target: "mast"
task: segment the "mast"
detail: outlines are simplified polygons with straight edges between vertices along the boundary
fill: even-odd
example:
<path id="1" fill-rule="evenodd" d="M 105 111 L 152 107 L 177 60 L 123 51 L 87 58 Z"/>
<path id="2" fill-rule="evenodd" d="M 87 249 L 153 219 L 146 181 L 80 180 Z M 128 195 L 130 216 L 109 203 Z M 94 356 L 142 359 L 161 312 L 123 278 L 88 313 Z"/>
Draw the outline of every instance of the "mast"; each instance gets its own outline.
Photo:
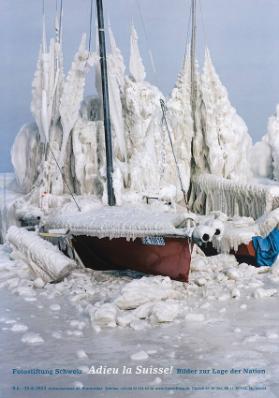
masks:
<path id="1" fill-rule="evenodd" d="M 106 52 L 105 37 L 104 24 L 103 7 L 102 0 L 96 0 L 97 11 L 98 27 L 99 50 L 100 56 L 100 64 L 102 84 L 103 110 L 104 124 L 105 136 L 106 158 L 107 184 L 108 202 L 109 206 L 113 206 L 116 204 L 113 186 L 113 180 L 112 176 L 113 172 L 112 140 L 111 127 L 110 112 L 109 101 L 108 80 L 107 67 Z"/>

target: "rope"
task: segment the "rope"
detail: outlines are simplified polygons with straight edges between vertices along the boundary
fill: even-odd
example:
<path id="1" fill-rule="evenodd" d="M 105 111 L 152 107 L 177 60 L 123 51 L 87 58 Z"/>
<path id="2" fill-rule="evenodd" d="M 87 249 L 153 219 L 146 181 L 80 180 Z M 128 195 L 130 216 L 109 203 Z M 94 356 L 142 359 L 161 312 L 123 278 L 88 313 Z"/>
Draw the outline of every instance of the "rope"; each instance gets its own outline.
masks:
<path id="1" fill-rule="evenodd" d="M 190 32 L 191 20 L 191 7 L 190 5 L 190 10 L 188 18 L 187 27 L 186 43 L 185 46 L 185 57 L 187 54 L 189 43 Z"/>
<path id="2" fill-rule="evenodd" d="M 207 46 L 207 34 L 206 30 L 204 17 L 203 14 L 201 0 L 198 0 L 199 7 L 201 18 L 202 25 L 202 29 L 204 40 L 205 46 Z"/>
<path id="3" fill-rule="evenodd" d="M 180 188 L 183 194 L 185 204 L 187 209 L 188 209 L 187 198 L 187 193 L 184 188 L 183 186 L 182 179 L 178 163 L 176 156 L 172 139 L 170 130 L 168 124 L 166 116 L 166 107 L 165 103 L 163 99 L 160 99 L 160 101 L 162 112 L 162 120 L 165 124 L 168 135 L 169 140 L 170 142 L 171 148 L 175 163 L 177 171 L 178 178 L 180 183 Z"/>
<path id="4" fill-rule="evenodd" d="M 63 8 L 63 0 L 61 0 L 60 3 L 59 19 L 59 43 L 61 43 L 62 31 L 62 24 Z"/>
<path id="5" fill-rule="evenodd" d="M 148 55 L 150 62 L 152 70 L 155 76 L 156 76 L 157 72 L 156 68 L 152 51 L 147 44 L 151 42 L 148 39 L 148 35 L 144 19 L 140 5 L 138 1 L 139 0 L 135 0 L 137 7 L 140 19 L 142 26 L 145 39 L 146 45 L 148 49 Z"/>
<path id="6" fill-rule="evenodd" d="M 62 179 L 66 186 L 71 196 L 79 211 L 81 211 L 81 209 L 74 196 L 74 194 L 68 184 L 65 178 L 62 170 L 58 162 L 50 145 L 48 143 L 48 146 L 49 150 L 52 155 L 55 162 L 60 172 Z"/>
<path id="7" fill-rule="evenodd" d="M 88 50 L 89 54 L 91 51 L 92 35 L 92 28 L 93 12 L 93 0 L 91 0 L 90 7 L 90 17 L 89 34 Z"/>

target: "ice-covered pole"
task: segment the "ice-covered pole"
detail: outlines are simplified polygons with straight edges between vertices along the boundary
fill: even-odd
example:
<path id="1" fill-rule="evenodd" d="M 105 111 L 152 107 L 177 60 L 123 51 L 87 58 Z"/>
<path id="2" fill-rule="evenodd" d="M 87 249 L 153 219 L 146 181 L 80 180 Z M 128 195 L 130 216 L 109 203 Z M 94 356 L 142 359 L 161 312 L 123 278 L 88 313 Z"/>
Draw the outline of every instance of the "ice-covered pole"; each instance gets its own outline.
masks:
<path id="1" fill-rule="evenodd" d="M 106 49 L 105 40 L 103 9 L 102 0 L 96 0 L 97 9 L 98 27 L 99 48 L 100 58 L 100 63 L 102 83 L 103 110 L 105 136 L 106 156 L 107 179 L 107 183 L 108 203 L 111 207 L 115 205 L 115 198 L 113 186 L 113 179 L 112 177 L 113 171 L 112 141 L 111 130 L 110 109 L 109 104 L 108 78 L 107 71 Z"/>

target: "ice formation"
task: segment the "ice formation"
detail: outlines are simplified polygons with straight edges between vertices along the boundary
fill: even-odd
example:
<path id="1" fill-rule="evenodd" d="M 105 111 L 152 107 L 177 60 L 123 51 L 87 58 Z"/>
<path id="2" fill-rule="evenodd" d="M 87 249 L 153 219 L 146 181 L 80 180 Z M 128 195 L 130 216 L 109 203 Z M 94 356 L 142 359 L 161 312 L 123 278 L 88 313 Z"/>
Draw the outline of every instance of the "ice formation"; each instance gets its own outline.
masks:
<path id="1" fill-rule="evenodd" d="M 129 328 L 140 330 L 164 324 L 177 323 L 185 323 L 189 328 L 192 323 L 199 323 L 203 325 L 216 321 L 214 317 L 208 315 L 213 308 L 220 308 L 220 317 L 224 310 L 221 303 L 237 302 L 237 311 L 245 311 L 247 306 L 258 305 L 254 300 L 263 300 L 267 297 L 278 297 L 278 268 L 275 273 L 272 268 L 265 269 L 252 267 L 244 263 L 238 264 L 234 256 L 230 255 L 222 255 L 211 257 L 206 257 L 194 251 L 190 281 L 188 285 L 160 276 L 147 276 L 135 278 L 134 273 L 121 272 L 116 274 L 82 268 L 74 270 L 68 277 L 56 284 L 46 284 L 41 290 L 35 287 L 32 273 L 29 267 L 18 259 L 14 261 L 8 258 L 8 253 L 0 248 L 2 259 L 0 263 L 0 288 L 6 287 L 15 294 L 20 294 L 24 297 L 47 297 L 47 303 L 51 308 L 64 310 L 64 306 L 57 303 L 62 292 L 67 293 L 65 297 L 84 317 L 83 321 L 71 320 L 70 329 L 65 334 L 73 336 L 81 336 L 83 329 L 90 325 L 98 332 L 105 328 Z M 24 332 L 25 327 L 17 326 L 16 320 L 8 320 L 15 331 Z M 87 357 L 85 351 L 78 351 L 76 355 L 84 361 Z M 24 337 L 25 342 L 35 342 L 36 339 Z M 61 338 L 61 333 L 56 332 L 54 338 Z M 148 356 L 153 353 L 147 352 Z"/>
<path id="2" fill-rule="evenodd" d="M 45 225 L 50 228 L 54 228 L 58 229 L 63 228 L 70 229 L 74 235 L 83 235 L 86 230 L 86 235 L 91 236 L 115 238 L 125 237 L 127 239 L 134 239 L 148 235 L 153 235 L 157 236 L 166 235 L 175 235 L 188 236 L 189 231 L 186 222 L 189 218 L 189 214 L 184 212 L 177 213 L 173 211 L 162 211 L 157 208 L 147 207 L 143 205 L 137 206 L 98 207 L 89 209 L 79 213 L 71 208 L 67 212 L 67 204 L 59 214 L 55 212 L 48 217 L 45 221 Z"/>
<path id="3" fill-rule="evenodd" d="M 191 176 L 191 161 L 192 157 L 191 148 L 193 136 L 193 125 L 191 109 L 191 73 L 190 56 L 188 51 L 185 57 L 182 69 L 179 75 L 175 86 L 171 93 L 170 97 L 167 103 L 167 119 L 169 122 L 170 129 L 173 136 L 174 147 L 176 151 L 176 156 L 178 160 L 178 165 L 182 180 L 183 189 L 188 192 Z M 173 168 L 166 166 L 174 163 L 174 160 L 171 152 L 166 150 L 169 146 L 168 138 L 165 138 L 165 150 L 167 158 L 164 166 L 166 169 L 165 173 L 168 175 L 170 182 L 176 182 L 178 193 L 181 189 L 178 179 L 173 175 L 174 171 Z"/>
<path id="4" fill-rule="evenodd" d="M 66 154 L 66 149 L 68 142 L 70 133 L 74 126 L 79 116 L 80 105 L 84 97 L 85 79 L 86 73 L 89 66 L 93 61 L 90 55 L 86 49 L 86 36 L 85 33 L 82 37 L 79 49 L 75 56 L 74 60 L 63 87 L 63 91 L 60 102 L 59 112 L 61 116 L 61 122 L 63 129 L 63 136 L 59 160 L 60 165 L 64 165 Z"/>
<path id="5" fill-rule="evenodd" d="M 268 121 L 267 132 L 260 141 L 255 144 L 251 153 L 251 162 L 253 169 L 254 175 L 258 177 L 269 178 L 273 179 L 277 181 L 279 180 L 279 105 L 277 105 L 275 114 L 270 117 Z"/>
<path id="6" fill-rule="evenodd" d="M 146 81 L 146 74 L 140 52 L 136 30 L 131 26 L 129 72 L 125 73 L 125 65 L 111 28 L 109 30 L 110 52 L 107 57 L 109 93 L 112 133 L 114 170 L 113 181 L 117 205 L 144 202 L 149 196 L 174 205 L 185 205 L 184 198 L 189 196 L 189 205 L 195 212 L 206 213 L 218 209 L 229 215 L 251 216 L 255 219 L 276 206 L 278 201 L 274 188 L 265 187 L 256 181 L 246 184 L 251 177 L 249 158 L 251 154 L 251 141 L 245 124 L 230 103 L 227 92 L 215 70 L 208 50 L 206 50 L 204 67 L 201 74 L 197 64 L 195 70 L 195 81 L 196 101 L 194 109 L 191 94 L 192 90 L 191 61 L 189 51 L 186 55 L 176 83 L 169 98 L 165 100 L 159 89 Z M 86 48 L 84 34 L 67 77 L 64 77 L 61 41 L 61 32 L 47 45 L 45 27 L 43 27 L 43 37 L 32 89 L 32 112 L 36 123 L 22 128 L 15 141 L 12 151 L 12 159 L 20 186 L 26 192 L 31 192 L 26 198 L 31 208 L 42 207 L 43 212 L 47 213 L 69 200 L 69 190 L 80 196 L 79 201 L 86 195 L 96 199 L 103 204 L 107 203 L 105 144 L 103 122 L 101 78 L 97 53 L 90 53 Z M 270 119 L 268 136 L 258 147 L 265 147 L 267 156 L 271 151 L 273 159 L 273 177 L 277 178 L 276 138 L 278 115 Z M 95 65 L 95 80 L 98 96 L 83 98 L 87 72 Z M 258 175 L 265 176 L 270 175 L 271 165 L 265 159 Z M 162 99 L 166 103 L 164 119 L 161 108 Z M 252 164 L 253 172 L 260 167 Z M 61 203 L 59 196 L 64 198 Z"/>
<path id="7" fill-rule="evenodd" d="M 206 146 L 208 171 L 212 174 L 221 176 L 225 178 L 236 179 L 242 178 L 245 180 L 250 177 L 249 168 L 249 154 L 252 144 L 252 142 L 244 122 L 236 112 L 230 103 L 226 89 L 222 84 L 214 68 L 208 49 L 205 54 L 205 62 L 203 72 L 201 76 L 201 87 L 202 105 L 203 111 L 201 115 L 204 128 L 204 137 Z"/>
<path id="8" fill-rule="evenodd" d="M 13 226 L 9 228 L 6 239 L 11 244 L 14 249 L 14 255 L 28 263 L 34 275 L 41 278 L 43 281 L 47 282 L 61 280 L 66 276 L 76 267 L 76 263 L 72 260 L 71 260 L 60 252 L 58 248 L 54 246 L 50 243 L 42 239 L 34 232 L 25 231 L 27 230 Z"/>
<path id="9" fill-rule="evenodd" d="M 212 211 L 220 211 L 230 216 L 241 216 L 252 217 L 256 219 L 278 207 L 279 203 L 279 189 L 277 185 L 267 183 L 263 181 L 252 180 L 248 183 L 241 181 L 232 180 L 210 174 L 203 174 L 193 179 L 192 190 L 192 198 L 194 198 L 192 206 L 194 211 L 204 214 L 207 214 Z"/>
<path id="10" fill-rule="evenodd" d="M 13 146 L 11 152 L 11 159 L 15 172 L 18 183 L 21 188 L 23 192 L 27 193 L 31 191 L 34 182 L 37 178 L 39 173 L 39 167 L 41 163 L 42 159 L 42 147 L 40 143 L 40 139 L 38 127 L 35 123 L 25 125 L 21 128 L 14 141 Z"/>
<path id="11" fill-rule="evenodd" d="M 245 125 L 237 115 L 228 100 L 226 91 L 221 84 L 212 64 L 208 50 L 206 54 L 204 70 L 201 79 L 197 70 L 196 75 L 198 104 L 195 115 L 195 133 L 193 129 L 193 117 L 191 109 L 191 71 L 189 53 L 185 58 L 184 64 L 167 104 L 166 120 L 169 126 L 169 133 L 162 123 L 162 112 L 159 101 L 164 97 L 158 89 L 145 81 L 145 71 L 139 49 L 136 30 L 132 25 L 131 30 L 129 76 L 125 76 L 125 66 L 111 29 L 109 31 L 111 53 L 108 57 L 108 69 L 114 160 L 114 181 L 117 203 L 121 205 L 123 193 L 126 189 L 139 195 L 160 196 L 162 191 L 170 191 L 170 187 L 176 187 L 176 191 L 172 195 L 172 200 L 180 202 L 182 198 L 181 189 L 187 193 L 192 174 L 208 171 L 223 177 L 236 178 L 248 172 L 246 153 L 250 144 Z M 21 132 L 17 140 L 39 148 L 38 136 L 45 149 L 45 160 L 40 163 L 42 153 L 32 155 L 33 165 L 38 163 L 37 167 L 30 169 L 25 158 L 25 173 L 14 161 L 19 181 L 26 191 L 31 189 L 39 172 L 43 174 L 43 190 L 55 194 L 67 193 L 68 187 L 78 194 L 92 194 L 102 196 L 104 201 L 106 196 L 104 146 L 102 122 L 101 100 L 83 101 L 86 73 L 89 67 L 96 63 L 96 86 L 101 99 L 100 72 L 96 57 L 85 49 L 85 35 L 66 79 L 64 79 L 62 49 L 58 36 L 50 41 L 49 50 L 47 46 L 45 28 L 33 87 L 32 111 L 39 131 L 28 139 L 33 142 L 27 142 L 27 132 Z M 64 182 L 57 167 L 54 160 L 57 160 L 64 173 Z M 245 143 L 243 151 L 235 150 L 240 141 Z M 18 144 L 14 143 L 13 157 L 15 160 Z M 196 170 L 192 166 L 192 156 Z"/>
<path id="12" fill-rule="evenodd" d="M 129 69 L 131 78 L 136 82 L 140 82 L 144 81 L 145 77 L 145 70 L 139 50 L 138 45 L 138 37 L 134 25 L 132 25 L 131 28 L 131 34 L 130 51 L 131 55 L 130 58 Z"/>

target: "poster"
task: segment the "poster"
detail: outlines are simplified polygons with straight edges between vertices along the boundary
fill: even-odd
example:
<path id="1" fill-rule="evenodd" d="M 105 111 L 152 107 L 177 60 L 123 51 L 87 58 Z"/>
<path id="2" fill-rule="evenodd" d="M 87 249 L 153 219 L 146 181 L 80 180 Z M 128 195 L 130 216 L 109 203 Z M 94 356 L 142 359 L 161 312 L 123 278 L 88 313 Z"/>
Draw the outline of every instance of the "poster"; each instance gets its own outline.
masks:
<path id="1" fill-rule="evenodd" d="M 56 226 L 67 212 L 72 212 L 70 227 L 84 222 L 83 228 L 95 228 L 89 217 L 80 217 L 80 213 L 95 211 L 106 196 L 106 186 L 101 199 L 99 188 L 106 180 L 102 118 L 102 73 L 96 46 L 101 46 L 102 27 L 96 28 L 97 12 L 95 1 L 53 0 L 38 1 L 0 0 L 1 69 L 0 227 L 0 398 L 79 397 L 117 398 L 126 397 L 229 397 L 275 398 L 279 396 L 278 371 L 278 269 L 275 255 L 272 266 L 256 267 L 228 252 L 248 243 L 253 234 L 264 236 L 277 226 L 278 170 L 278 113 L 272 115 L 278 101 L 278 4 L 273 1 L 208 0 L 194 1 L 103 0 L 110 102 L 115 172 L 113 187 L 122 228 L 133 225 L 131 212 L 125 219 L 120 207 L 135 200 L 140 212 L 144 200 L 152 210 L 149 220 L 143 210 L 137 222 L 150 228 L 155 213 L 163 209 L 159 226 L 185 230 L 185 248 L 188 243 L 187 230 L 195 245 L 187 247 L 192 256 L 188 283 L 171 279 L 177 263 L 171 261 L 166 275 L 148 275 L 131 270 L 94 270 L 82 267 L 83 255 L 75 257 L 75 261 L 49 246 L 50 233 L 41 230 L 44 241 L 37 234 L 39 226 L 54 209 L 59 209 L 53 220 L 52 237 L 69 256 L 69 236 L 67 230 Z M 204 218 L 190 214 L 194 226 L 186 224 L 185 205 L 199 173 L 203 176 L 210 172 L 211 176 L 197 181 L 205 195 L 197 196 L 192 204 L 204 206 L 210 217 Z M 169 242 L 167 234 L 148 233 L 141 242 L 144 248 L 156 248 L 156 253 Z M 208 248 L 219 248 L 220 253 L 207 257 L 199 246 L 208 254 Z M 115 220 L 106 215 L 99 230 Z M 176 216 L 166 220 L 165 208 Z M 232 233 L 224 232 L 227 225 L 232 225 Z M 193 55 L 198 62 L 190 62 Z"/>

